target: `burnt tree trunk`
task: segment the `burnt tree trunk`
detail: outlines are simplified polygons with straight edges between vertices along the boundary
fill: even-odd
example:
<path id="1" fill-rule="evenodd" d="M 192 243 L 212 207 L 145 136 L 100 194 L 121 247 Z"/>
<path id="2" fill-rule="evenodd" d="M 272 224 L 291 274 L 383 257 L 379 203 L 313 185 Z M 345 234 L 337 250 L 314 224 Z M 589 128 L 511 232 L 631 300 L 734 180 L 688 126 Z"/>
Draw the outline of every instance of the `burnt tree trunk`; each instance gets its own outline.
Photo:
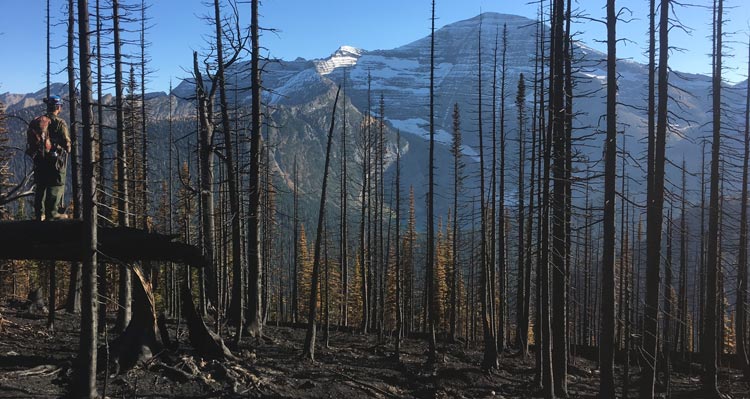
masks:
<path id="1" fill-rule="evenodd" d="M 435 134 L 434 111 L 435 59 L 435 1 L 433 0 L 431 10 L 430 60 L 430 90 L 429 122 L 430 136 L 428 169 L 427 216 L 427 247 L 426 266 L 427 304 L 426 308 L 429 309 L 427 316 L 428 344 L 428 350 L 427 363 L 434 363 L 437 359 L 437 348 L 435 332 L 436 326 L 436 309 L 434 276 L 435 268 L 435 258 L 434 205 L 434 161 Z"/>
<path id="2" fill-rule="evenodd" d="M 719 168 L 721 145 L 721 106 L 722 42 L 723 0 L 716 0 L 715 5 L 714 34 L 714 57 L 712 91 L 713 107 L 713 128 L 710 184 L 708 238 L 706 281 L 706 324 L 703 349 L 703 361 L 704 365 L 703 384 L 704 394 L 708 397 L 720 397 L 718 389 L 717 364 L 718 353 L 717 342 L 717 325 L 723 325 L 723 313 L 717 313 L 719 292 L 717 291 L 719 268 L 719 218 L 720 172 Z"/>
<path id="3" fill-rule="evenodd" d="M 553 150 L 553 192 L 551 204 L 552 224 L 552 246 L 551 250 L 552 280 L 552 357 L 555 394 L 567 398 L 567 277 L 566 263 L 567 253 L 566 224 L 566 187 L 567 148 L 565 125 L 564 58 L 563 44 L 565 40 L 564 25 L 564 0 L 554 0 L 553 4 L 551 62 L 551 95 L 550 102 L 552 139 L 546 144 Z"/>
<path id="4" fill-rule="evenodd" d="M 328 171 L 330 162 L 330 156 L 335 120 L 336 107 L 338 102 L 340 90 L 339 85 L 334 102 L 330 128 L 328 135 L 322 185 L 317 228 L 314 251 L 312 278 L 310 293 L 310 299 L 307 330 L 302 356 L 314 361 L 317 303 L 320 269 L 321 245 L 323 238 L 323 227 L 325 215 L 325 207 L 327 192 Z"/>
<path id="5" fill-rule="evenodd" d="M 646 292 L 643 321 L 644 327 L 643 349 L 644 366 L 642 370 L 640 394 L 641 398 L 654 398 L 655 369 L 657 354 L 659 283 L 659 277 L 661 254 L 661 241 L 663 217 L 665 152 L 668 111 L 667 107 L 668 97 L 669 16 L 670 0 L 661 0 L 659 54 L 658 100 L 655 111 L 653 105 L 653 78 L 649 78 L 649 138 L 647 183 L 647 249 Z M 654 130 L 651 126 L 654 110 L 658 118 Z M 652 27 L 652 39 L 649 52 L 654 52 L 653 36 L 655 31 Z M 654 71 L 650 70 L 650 77 Z M 653 63 L 649 68 L 654 68 Z M 652 12 L 652 18 L 656 17 Z"/>
<path id="6" fill-rule="evenodd" d="M 248 247 L 246 252 L 248 271 L 248 282 L 249 298 L 247 320 L 247 328 L 249 333 L 257 338 L 261 338 L 263 324 L 261 313 L 261 306 L 262 262 L 260 258 L 259 243 L 259 214 L 260 210 L 259 203 L 260 192 L 259 169 L 259 159 L 261 128 L 261 89 L 260 66 L 260 46 L 259 41 L 260 33 L 258 13 L 259 0 L 251 0 L 251 74 L 252 108 L 250 148 L 249 205 L 247 225 L 248 231 Z"/>
<path id="7" fill-rule="evenodd" d="M 228 111 L 228 106 L 226 92 L 224 51 L 222 37 L 224 33 L 222 29 L 222 23 L 219 0 L 214 0 L 214 14 L 217 66 L 216 83 L 218 87 L 220 101 L 221 121 L 225 149 L 224 158 L 227 172 L 226 176 L 229 192 L 232 259 L 234 280 L 233 278 L 232 293 L 233 313 L 231 317 L 236 324 L 236 343 L 241 339 L 243 326 L 245 320 L 244 313 L 244 292 L 242 263 L 240 225 L 240 210 L 239 195 L 236 178 L 232 135 Z M 258 180 L 253 190 L 259 193 Z M 257 224 L 257 212 L 251 212 Z M 260 134 L 259 130 L 254 132 L 254 137 Z M 257 156 L 254 161 L 258 162 Z M 254 325 L 260 323 L 255 321 Z"/>
<path id="8" fill-rule="evenodd" d="M 92 81 L 91 77 L 88 0 L 78 0 L 79 61 L 82 119 L 82 179 L 83 210 L 82 233 L 74 237 L 83 237 L 82 298 L 81 329 L 76 367 L 72 387 L 75 396 L 85 398 L 98 398 L 96 384 L 98 320 L 95 316 L 97 309 L 97 246 L 97 206 L 94 200 L 97 183 L 94 171 L 94 161 L 95 157 L 92 100 L 91 89 Z"/>
<path id="9" fill-rule="evenodd" d="M 119 227 L 128 227 L 130 216 L 129 198 L 130 196 L 128 187 L 129 179 L 129 169 L 127 163 L 127 154 L 125 138 L 124 106 L 123 102 L 124 96 L 123 88 L 122 57 L 121 50 L 122 46 L 120 22 L 120 9 L 119 0 L 112 0 L 112 18 L 114 37 L 115 95 L 116 109 L 117 155 L 117 219 Z M 132 300 L 132 284 L 130 270 L 122 264 L 119 268 L 119 290 L 117 318 L 115 328 L 118 332 L 124 331 L 130 321 Z"/>
<path id="10" fill-rule="evenodd" d="M 748 194 L 748 164 L 750 156 L 750 79 L 747 83 L 745 118 L 744 147 L 740 223 L 739 246 L 737 283 L 738 285 L 736 303 L 735 336 L 737 359 L 740 366 L 746 379 L 750 379 L 750 361 L 749 363 L 745 342 L 746 336 L 745 313 L 747 293 L 747 220 Z M 750 60 L 748 63 L 748 73 L 750 73 Z"/>
<path id="11" fill-rule="evenodd" d="M 81 182 L 78 143 L 78 127 L 76 109 L 75 68 L 74 64 L 75 58 L 75 27 L 74 0 L 68 0 L 68 7 L 69 12 L 68 25 L 68 41 L 67 45 L 68 57 L 69 115 L 69 119 L 71 146 L 71 178 L 73 198 L 73 218 L 77 219 L 81 219 L 81 204 L 82 200 L 81 191 Z M 81 309 L 81 262 L 73 262 L 71 264 L 68 294 L 66 306 L 66 310 L 71 313 L 80 313 Z"/>
<path id="12" fill-rule="evenodd" d="M 607 130 L 605 147 L 604 228 L 602 267 L 602 300 L 601 305 L 602 325 L 599 344 L 599 355 L 601 375 L 599 397 L 615 397 L 614 377 L 615 323 L 615 276 L 614 272 L 615 262 L 615 196 L 616 176 L 617 140 L 617 110 L 616 39 L 616 25 L 617 19 L 615 5 L 615 0 L 607 0 L 607 45 L 608 49 L 607 64 Z"/>

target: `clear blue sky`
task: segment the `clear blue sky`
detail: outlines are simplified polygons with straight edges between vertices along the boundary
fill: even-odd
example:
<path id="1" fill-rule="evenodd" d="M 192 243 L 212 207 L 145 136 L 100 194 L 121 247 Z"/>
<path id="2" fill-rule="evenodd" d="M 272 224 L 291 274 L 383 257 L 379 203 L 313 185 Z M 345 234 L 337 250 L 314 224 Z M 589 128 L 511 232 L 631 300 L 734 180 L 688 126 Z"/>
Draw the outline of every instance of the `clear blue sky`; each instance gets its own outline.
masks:
<path id="1" fill-rule="evenodd" d="M 430 0 L 381 0 L 376 2 L 363 0 L 264 0 L 260 8 L 262 27 L 277 29 L 277 33 L 265 32 L 261 43 L 273 56 L 284 59 L 326 57 L 341 45 L 350 45 L 369 50 L 394 48 L 425 36 L 429 34 Z M 175 81 L 188 75 L 184 68 L 192 66 L 192 51 L 206 48 L 205 39 L 211 28 L 199 18 L 213 11 L 200 0 L 149 0 L 153 28 L 148 33 L 152 73 L 148 91 L 167 91 L 170 77 Z M 0 92 L 30 92 L 43 88 L 45 79 L 45 0 L 0 0 L 0 54 L 4 55 L 0 67 Z M 710 9 L 698 7 L 676 7 L 676 13 L 683 23 L 693 29 L 691 36 L 675 28 L 670 38 L 672 44 L 685 50 L 673 53 L 670 64 L 674 70 L 710 74 Z M 438 27 L 475 16 L 481 11 L 501 12 L 535 18 L 537 5 L 527 5 L 525 0 L 437 0 Z M 730 82 L 743 80 L 746 73 L 748 35 L 750 22 L 750 3 L 746 0 L 724 0 L 728 9 L 726 31 L 735 33 L 730 39 L 727 78 Z M 629 8 L 633 12 L 624 16 L 633 19 L 630 24 L 618 24 L 618 37 L 631 40 L 618 47 L 619 56 L 642 62 L 646 43 L 648 0 L 618 0 L 618 7 Z M 63 45 L 66 39 L 65 12 L 67 0 L 51 0 L 53 43 Z M 604 44 L 595 41 L 605 36 L 602 24 L 580 21 L 575 28 L 582 33 L 578 38 L 591 47 L 604 50 Z M 603 19 L 605 0 L 573 0 L 575 7 L 592 18 Z M 64 66 L 65 49 L 52 50 L 53 73 L 61 71 Z M 243 23 L 249 23 L 249 6 L 241 5 Z M 709 7 L 713 0 L 694 0 L 693 2 Z M 52 81 L 65 81 L 65 75 L 61 72 Z M 140 3 L 140 0 L 120 0 L 124 3 Z"/>

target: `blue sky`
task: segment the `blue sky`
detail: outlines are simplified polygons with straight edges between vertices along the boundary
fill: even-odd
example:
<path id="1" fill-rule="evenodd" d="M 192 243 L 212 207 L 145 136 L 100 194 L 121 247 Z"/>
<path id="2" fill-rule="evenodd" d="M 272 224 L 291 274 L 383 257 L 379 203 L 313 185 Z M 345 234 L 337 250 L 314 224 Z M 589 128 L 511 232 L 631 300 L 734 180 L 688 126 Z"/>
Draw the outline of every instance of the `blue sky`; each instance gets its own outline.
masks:
<path id="1" fill-rule="evenodd" d="M 261 26 L 277 30 L 263 33 L 262 44 L 272 56 L 284 59 L 326 57 L 342 45 L 350 45 L 368 50 L 394 48 L 425 36 L 429 34 L 430 0 L 381 0 L 377 2 L 361 0 L 264 0 L 261 6 Z M 167 91 L 170 79 L 176 81 L 189 75 L 184 69 L 192 66 L 192 51 L 206 48 L 206 39 L 211 29 L 200 17 L 213 11 L 200 0 L 149 0 L 152 26 L 148 35 L 152 71 L 148 91 Z M 4 55 L 0 68 L 0 92 L 28 92 L 42 89 L 45 79 L 45 0 L 0 0 L 0 54 Z M 693 31 L 689 35 L 680 30 L 672 30 L 671 44 L 684 49 L 673 53 L 670 64 L 674 70 L 710 74 L 710 25 L 712 0 L 697 0 L 692 2 L 706 7 L 675 7 L 676 16 Z M 728 22 L 725 31 L 734 32 L 729 44 L 726 76 L 729 81 L 742 81 L 746 73 L 748 33 L 750 29 L 750 3 L 746 0 L 725 0 Z M 535 18 L 537 5 L 527 5 L 525 0 L 437 0 L 437 27 L 475 16 L 482 11 L 500 12 Z M 629 39 L 618 46 L 618 55 L 642 62 L 646 43 L 648 0 L 618 0 L 618 7 L 624 7 L 631 11 L 623 16 L 632 22 L 618 24 L 618 37 Z M 66 39 L 65 8 L 68 0 L 51 0 L 53 43 L 63 45 Z M 597 22 L 580 23 L 574 27 L 581 33 L 579 39 L 591 47 L 603 50 L 605 45 L 596 41 L 604 36 L 604 27 Z M 595 19 L 603 19 L 605 0 L 574 0 L 574 7 Z M 53 73 L 61 71 L 64 66 L 65 49 L 52 50 Z M 249 6 L 241 5 L 242 23 L 249 23 Z M 52 81 L 65 81 L 65 73 L 59 73 Z M 140 0 L 120 0 L 125 3 L 140 3 Z"/>

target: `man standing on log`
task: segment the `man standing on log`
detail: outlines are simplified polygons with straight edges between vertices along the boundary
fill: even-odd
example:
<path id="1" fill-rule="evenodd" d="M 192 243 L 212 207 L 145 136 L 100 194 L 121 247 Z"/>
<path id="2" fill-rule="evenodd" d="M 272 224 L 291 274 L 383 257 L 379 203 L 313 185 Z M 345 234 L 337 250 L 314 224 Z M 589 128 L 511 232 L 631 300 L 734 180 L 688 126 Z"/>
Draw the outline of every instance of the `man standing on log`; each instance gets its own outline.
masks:
<path id="1" fill-rule="evenodd" d="M 66 122 L 59 115 L 62 109 L 63 99 L 55 94 L 43 100 L 47 105 L 47 113 L 34 119 L 30 124 L 27 133 L 27 154 L 34 160 L 35 200 L 34 204 L 36 221 L 66 219 L 63 204 L 63 196 L 65 188 L 67 161 L 67 157 L 71 147 L 71 142 Z"/>

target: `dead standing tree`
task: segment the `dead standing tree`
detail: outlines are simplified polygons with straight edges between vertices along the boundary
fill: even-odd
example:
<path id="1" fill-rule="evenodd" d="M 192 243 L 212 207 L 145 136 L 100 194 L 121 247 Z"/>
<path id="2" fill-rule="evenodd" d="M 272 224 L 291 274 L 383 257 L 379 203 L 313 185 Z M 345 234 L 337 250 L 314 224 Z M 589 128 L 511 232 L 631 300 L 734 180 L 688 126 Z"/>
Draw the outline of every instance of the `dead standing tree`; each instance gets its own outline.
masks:
<path id="1" fill-rule="evenodd" d="M 750 363 L 748 359 L 745 342 L 746 335 L 745 314 L 745 303 L 747 296 L 747 219 L 748 193 L 748 164 L 750 156 L 750 78 L 747 82 L 745 117 L 744 146 L 743 166 L 741 196 L 741 209 L 739 243 L 739 252 L 737 264 L 738 274 L 736 308 L 735 330 L 736 334 L 735 340 L 736 344 L 737 359 L 740 366 L 746 379 L 750 379 Z M 750 76 L 750 61 L 748 61 L 748 76 Z"/>
<path id="2" fill-rule="evenodd" d="M 249 188 L 250 192 L 248 216 L 248 247 L 246 253 L 248 257 L 248 283 L 250 303 L 248 305 L 249 313 L 247 318 L 248 332 L 258 338 L 262 335 L 261 302 L 261 284 L 262 278 L 261 274 L 262 268 L 259 249 L 259 215 L 260 209 L 259 205 L 260 191 L 259 183 L 260 163 L 259 159 L 261 131 L 261 90 L 260 67 L 259 23 L 258 14 L 259 0 L 251 0 L 251 75 L 252 97 L 252 120 L 250 144 L 250 165 Z"/>
<path id="3" fill-rule="evenodd" d="M 720 272 L 719 258 L 720 254 L 719 235 L 720 214 L 719 203 L 720 189 L 719 184 L 720 176 L 721 124 L 722 54 L 723 0 L 716 0 L 714 11 L 714 58 L 712 86 L 713 112 L 713 127 L 710 185 L 707 260 L 707 274 L 705 321 L 705 341 L 703 355 L 704 368 L 703 383 L 704 396 L 712 398 L 722 397 L 718 389 L 717 366 L 719 348 L 717 348 L 717 322 L 723 327 L 723 312 L 717 312 L 718 304 L 718 279 Z"/>
<path id="4" fill-rule="evenodd" d="M 73 201 L 73 218 L 80 219 L 82 215 L 81 210 L 81 203 L 82 199 L 80 189 L 81 184 L 79 154 L 78 147 L 78 130 L 76 105 L 75 64 L 75 16 L 74 11 L 75 5 L 73 0 L 68 0 L 68 41 L 67 45 L 68 55 L 68 63 L 67 70 L 68 74 L 69 118 L 70 125 L 71 151 L 70 157 L 71 161 L 71 166 Z M 70 278 L 66 311 L 73 313 L 79 313 L 81 308 L 81 265 L 78 261 L 71 264 Z"/>
<path id="5" fill-rule="evenodd" d="M 244 285 L 242 279 L 242 264 L 240 222 L 240 210 L 239 195 L 236 178 L 235 163 L 226 92 L 223 39 L 223 21 L 221 17 L 221 9 L 219 0 L 214 0 L 215 46 L 217 61 L 217 72 L 212 82 L 218 86 L 220 99 L 221 127 L 224 137 L 224 144 L 225 150 L 223 158 L 227 171 L 226 175 L 229 193 L 232 253 L 233 273 L 234 277 L 232 287 L 232 300 L 230 310 L 230 318 L 236 322 L 236 343 L 240 342 L 244 321 Z M 244 41 L 239 25 L 239 14 L 234 3 L 229 1 L 234 11 L 234 18 L 231 24 L 236 32 L 237 40 L 229 42 L 232 53 L 229 60 L 237 58 L 241 52 Z M 259 192 L 257 181 L 254 187 L 255 192 Z M 255 137 L 261 132 L 255 131 Z M 257 213 L 255 213 L 255 219 L 257 224 Z M 213 279 L 218 282 L 218 277 Z"/>
<path id="6" fill-rule="evenodd" d="M 307 330 L 302 356 L 314 362 L 314 357 L 316 330 L 316 323 L 317 303 L 320 268 L 320 261 L 321 243 L 323 239 L 323 226 L 325 218 L 325 209 L 327 190 L 328 171 L 330 162 L 330 155 L 332 144 L 333 133 L 335 125 L 335 115 L 341 87 L 339 86 L 334 101 L 330 127 L 328 134 L 324 167 L 317 228 L 314 250 L 313 266 Z"/>
<path id="7" fill-rule="evenodd" d="M 615 196 L 616 174 L 617 140 L 617 119 L 616 106 L 617 86 L 616 63 L 616 19 L 615 0 L 607 0 L 607 45 L 608 49 L 607 64 L 607 128 L 605 148 L 605 159 L 604 226 L 602 280 L 602 298 L 601 305 L 602 325 L 599 344 L 601 375 L 599 393 L 601 397 L 615 397 L 614 372 L 615 296 L 615 277 L 614 273 L 615 261 Z"/>
<path id="8" fill-rule="evenodd" d="M 552 227 L 551 268 L 552 278 L 552 351 L 554 394 L 567 398 L 567 364 L 568 360 L 567 323 L 567 270 L 566 266 L 567 252 L 567 190 L 566 173 L 568 153 L 567 148 L 566 131 L 564 65 L 564 43 L 566 39 L 564 30 L 565 8 L 564 0 L 553 0 L 552 5 L 552 29 L 550 55 L 551 60 L 550 89 L 551 139 L 546 146 L 551 147 L 553 164 L 552 168 L 553 188 L 551 207 Z"/>
<path id="9" fill-rule="evenodd" d="M 429 117 L 429 125 L 430 133 L 428 171 L 429 179 L 427 195 L 427 245 L 426 268 L 427 301 L 428 347 L 427 363 L 434 363 L 437 359 L 435 330 L 437 305 L 436 305 L 434 277 L 435 259 L 434 204 L 434 158 L 435 136 L 434 111 L 434 87 L 435 79 L 434 75 L 435 39 L 435 1 L 433 0 L 431 10 L 430 60 Z"/>
<path id="10" fill-rule="evenodd" d="M 204 61 L 205 70 L 201 71 L 198 61 L 198 52 L 193 52 L 193 71 L 197 97 L 199 125 L 199 159 L 201 176 L 200 183 L 200 190 L 202 234 L 202 243 L 205 255 L 209 262 L 209 266 L 204 274 L 207 278 L 206 283 L 206 289 L 210 300 L 215 304 L 219 304 L 217 281 L 219 272 L 216 266 L 216 258 L 213 250 L 215 241 L 214 196 L 214 159 L 215 155 L 214 136 L 217 122 L 215 116 L 215 104 L 216 92 L 222 85 L 224 75 L 223 71 L 232 66 L 240 57 L 243 47 L 247 40 L 240 30 L 236 9 L 229 26 L 233 31 L 232 39 L 227 45 L 231 50 L 231 54 L 225 54 L 224 42 L 220 38 L 216 39 L 222 51 L 217 51 L 217 64 L 222 72 L 213 74 L 209 60 Z M 226 111 L 226 96 L 222 108 L 222 128 L 225 133 L 225 140 L 230 146 L 226 152 L 231 156 L 231 136 L 227 139 L 230 131 L 228 127 L 229 123 L 228 116 L 224 115 Z M 225 35 L 223 21 L 219 11 L 215 9 L 215 14 L 213 22 L 217 27 L 217 36 Z M 233 224 L 233 262 L 239 263 L 241 258 L 237 254 L 240 243 L 235 241 L 235 233 Z M 229 311 L 230 315 L 236 315 L 235 301 L 242 301 L 242 296 L 233 291 L 232 302 Z M 238 274 L 235 266 L 234 277 L 241 276 L 241 268 Z M 232 172 L 228 174 L 231 178 L 236 175 Z M 241 317 L 235 322 L 242 323 Z M 227 162 L 227 168 L 233 167 Z M 234 216 L 240 214 L 232 211 Z"/>
<path id="11" fill-rule="evenodd" d="M 649 134 L 647 176 L 647 219 L 646 288 L 644 312 L 644 339 L 643 348 L 644 366 L 641 377 L 640 398 L 654 398 L 658 324 L 659 277 L 661 254 L 661 241 L 663 217 L 664 189 L 664 172 L 668 110 L 667 108 L 668 96 L 669 16 L 670 0 L 662 0 L 660 17 L 658 87 L 658 102 L 654 108 L 653 78 L 649 77 Z M 654 42 L 655 28 L 652 20 L 650 53 L 650 58 L 654 58 Z M 653 75 L 654 62 L 651 62 L 649 74 Z M 652 125 L 654 116 L 656 116 L 656 124 Z M 652 12 L 652 19 L 656 17 Z"/>
<path id="12" fill-rule="evenodd" d="M 94 199 L 97 183 L 94 171 L 94 139 L 92 97 L 91 88 L 92 84 L 90 50 L 88 0 L 78 0 L 79 65 L 81 84 L 82 136 L 82 181 L 84 237 L 85 252 L 83 253 L 82 276 L 82 306 L 77 367 L 74 379 L 75 395 L 85 398 L 98 398 L 96 385 L 98 321 L 95 316 L 97 309 L 97 206 Z"/>
<path id="13" fill-rule="evenodd" d="M 495 340 L 492 320 L 494 300 L 492 296 L 490 266 L 487 257 L 487 232 L 486 221 L 487 205 L 485 199 L 485 172 L 483 136 L 482 99 L 482 94 L 481 27 L 481 19 L 480 21 L 478 39 L 478 128 L 480 170 L 480 251 L 481 283 L 480 291 L 482 308 L 482 319 L 484 346 L 482 369 L 487 371 L 498 367 L 497 344 Z"/>
<path id="14" fill-rule="evenodd" d="M 125 133 L 124 98 L 122 63 L 123 56 L 121 51 L 123 42 L 120 36 L 121 31 L 120 24 L 120 9 L 119 0 L 112 0 L 112 18 L 114 38 L 115 97 L 116 109 L 117 155 L 117 194 L 118 226 L 123 227 L 128 227 L 130 218 L 129 205 L 129 193 L 128 184 L 129 169 L 127 163 L 127 153 Z M 132 289 L 131 275 L 126 265 L 121 265 L 119 269 L 119 293 L 117 319 L 115 329 L 120 332 L 124 331 L 131 319 Z"/>

